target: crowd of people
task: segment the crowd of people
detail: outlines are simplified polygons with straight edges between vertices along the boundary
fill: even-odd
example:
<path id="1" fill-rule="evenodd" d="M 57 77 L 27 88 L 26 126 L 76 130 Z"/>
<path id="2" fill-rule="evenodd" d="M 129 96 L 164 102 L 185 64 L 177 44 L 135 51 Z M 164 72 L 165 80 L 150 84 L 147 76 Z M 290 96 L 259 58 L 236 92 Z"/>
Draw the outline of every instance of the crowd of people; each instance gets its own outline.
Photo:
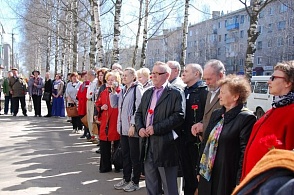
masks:
<path id="1" fill-rule="evenodd" d="M 122 166 L 114 165 L 114 172 L 122 172 L 122 180 L 114 185 L 115 189 L 130 192 L 140 190 L 139 183 L 140 179 L 145 179 L 147 194 L 154 195 L 160 194 L 177 195 L 182 190 L 188 195 L 230 195 L 241 181 L 249 181 L 246 177 L 259 164 L 271 149 L 294 150 L 294 122 L 290 113 L 294 113 L 294 61 L 288 61 L 279 63 L 275 66 L 274 71 L 268 82 L 270 94 L 274 95 L 272 107 L 264 116 L 257 120 L 253 112 L 246 108 L 246 102 L 251 92 L 250 82 L 244 76 L 234 75 L 226 75 L 225 67 L 221 61 L 213 59 L 208 61 L 204 66 L 197 64 L 187 64 L 183 70 L 178 62 L 174 61 L 162 62 L 155 62 L 152 71 L 146 68 L 136 69 L 129 67 L 124 69 L 118 64 L 113 64 L 111 69 L 104 68 L 69 74 L 68 81 L 64 82 L 58 73 L 52 81 L 48 72 L 42 80 L 39 71 L 33 71 L 28 83 L 28 91 L 33 103 L 36 117 L 41 116 L 41 103 L 42 99 L 46 101 L 48 112 L 47 117 L 56 116 L 65 117 L 65 107 L 77 107 L 77 115 L 71 117 L 73 132 L 84 132 L 81 137 L 101 147 L 96 152 L 101 154 L 99 169 L 100 173 L 105 173 L 113 170 L 113 154 L 120 149 L 122 161 Z M 27 112 L 24 97 L 25 88 L 15 69 L 8 73 L 8 78 L 3 85 L 6 106 L 6 96 L 12 100 L 11 112 L 16 117 L 20 100 L 23 113 L 26 117 Z M 183 176 L 183 188 L 179 190 L 177 178 Z M 240 186 L 235 193 L 242 192 L 247 189 L 245 184 Z M 278 191 L 283 186 L 282 184 L 274 190 Z M 254 194 L 258 194 L 260 189 L 256 189 Z M 8 112 L 7 106 L 4 113 Z"/>

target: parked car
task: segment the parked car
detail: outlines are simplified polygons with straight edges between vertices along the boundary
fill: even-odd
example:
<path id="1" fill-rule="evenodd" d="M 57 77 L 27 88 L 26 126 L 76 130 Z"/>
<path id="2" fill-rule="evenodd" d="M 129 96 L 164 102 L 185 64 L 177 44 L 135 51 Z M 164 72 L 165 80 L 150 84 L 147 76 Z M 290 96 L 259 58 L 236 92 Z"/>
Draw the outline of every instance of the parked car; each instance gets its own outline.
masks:
<path id="1" fill-rule="evenodd" d="M 248 99 L 247 104 L 248 109 L 252 110 L 254 112 L 258 119 L 265 114 L 265 112 L 271 108 L 272 100 L 273 100 L 273 96 L 269 94 L 269 91 L 267 81 L 269 80 L 270 76 L 253 76 L 251 80 L 252 93 L 251 94 Z"/>

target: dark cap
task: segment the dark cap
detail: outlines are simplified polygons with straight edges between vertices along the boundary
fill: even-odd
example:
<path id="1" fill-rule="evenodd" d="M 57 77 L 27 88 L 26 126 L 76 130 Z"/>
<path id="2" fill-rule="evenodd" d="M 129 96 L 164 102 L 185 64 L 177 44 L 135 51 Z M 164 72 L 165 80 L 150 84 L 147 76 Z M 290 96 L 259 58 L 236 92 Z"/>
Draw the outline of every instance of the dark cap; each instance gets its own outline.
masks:
<path id="1" fill-rule="evenodd" d="M 36 70 L 35 69 L 32 73 L 33 76 L 34 72 L 35 72 L 39 73 L 37 74 L 40 75 L 40 71 Z"/>
<path id="2" fill-rule="evenodd" d="M 15 67 L 11 68 L 11 70 L 17 71 L 19 70 Z"/>

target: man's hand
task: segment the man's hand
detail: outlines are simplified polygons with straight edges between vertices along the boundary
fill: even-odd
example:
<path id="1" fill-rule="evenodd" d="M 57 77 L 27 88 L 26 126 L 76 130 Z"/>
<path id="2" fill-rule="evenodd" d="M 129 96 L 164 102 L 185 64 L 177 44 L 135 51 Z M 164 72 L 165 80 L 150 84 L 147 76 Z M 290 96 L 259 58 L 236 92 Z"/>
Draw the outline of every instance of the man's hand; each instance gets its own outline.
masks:
<path id="1" fill-rule="evenodd" d="M 129 128 L 128 135 L 129 137 L 133 137 L 135 132 L 135 127 L 131 126 Z"/>
<path id="2" fill-rule="evenodd" d="M 139 131 L 139 136 L 142 137 L 149 137 L 148 133 L 147 133 L 145 128 L 141 128 Z"/>
<path id="3" fill-rule="evenodd" d="M 198 136 L 196 135 L 203 133 L 203 123 L 198 123 L 194 124 L 191 128 L 191 132 L 194 136 Z"/>
<path id="4" fill-rule="evenodd" d="M 146 132 L 149 134 L 147 135 L 153 135 L 154 133 L 154 131 L 153 126 L 149 126 L 146 128 Z"/>

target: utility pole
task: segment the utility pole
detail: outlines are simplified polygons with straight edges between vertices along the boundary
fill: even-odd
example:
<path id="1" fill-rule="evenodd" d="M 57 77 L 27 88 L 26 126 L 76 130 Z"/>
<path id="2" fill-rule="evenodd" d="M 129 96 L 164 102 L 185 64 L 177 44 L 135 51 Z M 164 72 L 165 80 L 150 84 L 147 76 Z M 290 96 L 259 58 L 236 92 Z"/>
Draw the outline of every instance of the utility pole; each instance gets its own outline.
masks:
<path id="1" fill-rule="evenodd" d="M 11 63 L 11 68 L 14 68 L 14 33 L 13 32 L 11 33 L 12 37 L 12 54 L 11 58 L 12 60 L 11 59 L 12 65 Z"/>

